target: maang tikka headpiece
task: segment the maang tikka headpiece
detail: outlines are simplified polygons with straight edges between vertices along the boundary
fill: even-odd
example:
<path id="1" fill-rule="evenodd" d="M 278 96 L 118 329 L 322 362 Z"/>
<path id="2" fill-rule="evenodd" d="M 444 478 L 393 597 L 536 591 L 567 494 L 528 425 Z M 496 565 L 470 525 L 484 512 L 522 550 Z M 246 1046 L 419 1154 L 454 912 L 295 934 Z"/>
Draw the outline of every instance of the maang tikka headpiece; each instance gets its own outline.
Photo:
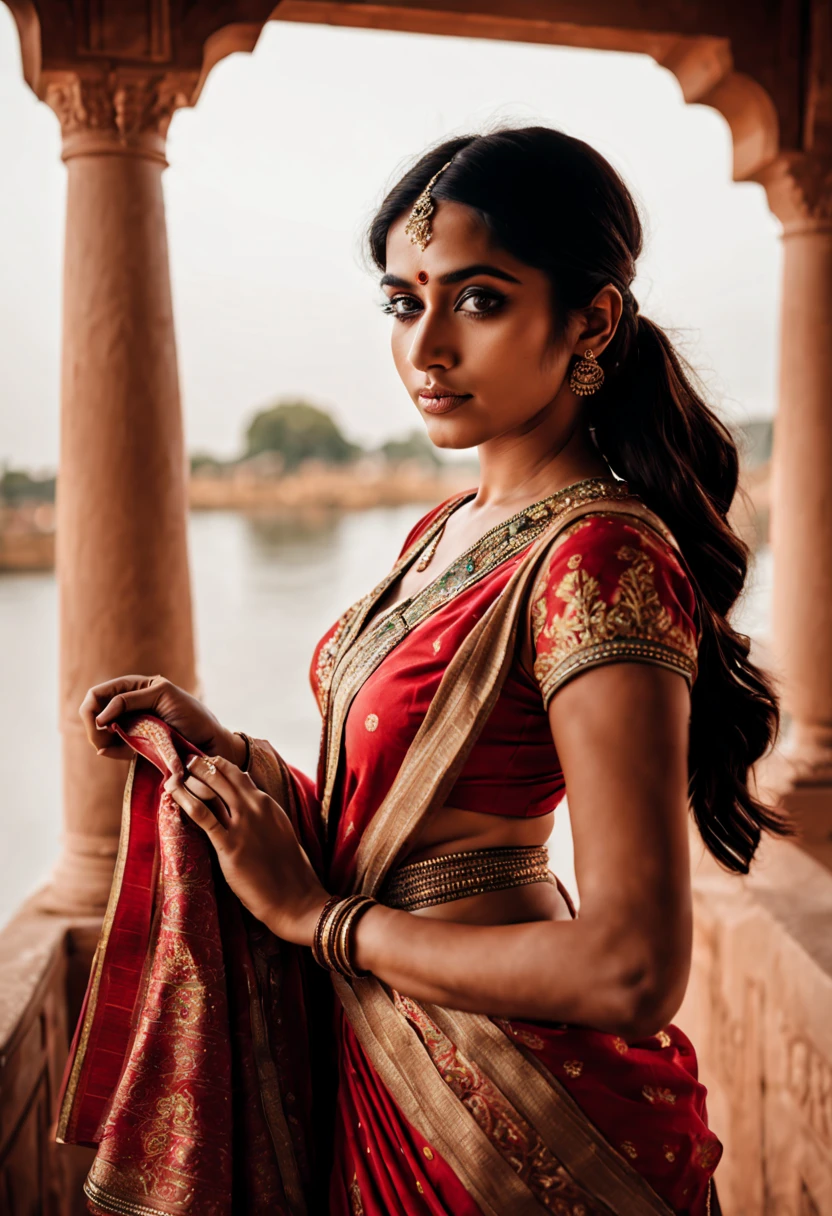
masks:
<path id="1" fill-rule="evenodd" d="M 414 244 L 423 252 L 431 238 L 431 217 L 435 209 L 435 204 L 431 196 L 432 187 L 438 178 L 450 165 L 453 161 L 449 160 L 431 178 L 415 202 L 404 230 Z"/>

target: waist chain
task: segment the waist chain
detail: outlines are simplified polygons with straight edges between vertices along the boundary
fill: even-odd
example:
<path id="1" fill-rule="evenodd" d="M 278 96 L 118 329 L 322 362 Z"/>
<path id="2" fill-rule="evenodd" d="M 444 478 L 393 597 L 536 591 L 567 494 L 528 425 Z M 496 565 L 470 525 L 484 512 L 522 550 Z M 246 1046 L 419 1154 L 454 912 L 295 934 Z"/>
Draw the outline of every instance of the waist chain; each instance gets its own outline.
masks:
<path id="1" fill-rule="evenodd" d="M 548 851 L 546 846 L 505 846 L 452 853 L 402 865 L 390 875 L 379 897 L 381 902 L 390 907 L 410 911 L 489 892 L 542 882 L 558 885 L 548 866 Z"/>

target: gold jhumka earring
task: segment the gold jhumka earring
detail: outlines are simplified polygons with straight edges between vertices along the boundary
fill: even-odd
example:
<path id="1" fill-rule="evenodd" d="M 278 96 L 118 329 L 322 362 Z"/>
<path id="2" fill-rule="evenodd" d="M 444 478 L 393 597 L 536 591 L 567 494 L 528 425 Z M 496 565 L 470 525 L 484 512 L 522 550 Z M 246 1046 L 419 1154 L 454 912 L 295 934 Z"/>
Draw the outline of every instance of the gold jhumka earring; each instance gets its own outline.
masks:
<path id="1" fill-rule="evenodd" d="M 578 359 L 571 372 L 568 385 L 577 396 L 588 396 L 599 390 L 604 383 L 605 375 L 603 368 L 597 363 L 595 356 L 591 349 L 587 349 L 584 356 Z"/>
<path id="2" fill-rule="evenodd" d="M 431 239 L 431 217 L 435 210 L 435 205 L 431 196 L 431 189 L 438 178 L 450 165 L 452 161 L 448 161 L 429 181 L 415 202 L 404 230 L 414 244 L 423 252 Z"/>

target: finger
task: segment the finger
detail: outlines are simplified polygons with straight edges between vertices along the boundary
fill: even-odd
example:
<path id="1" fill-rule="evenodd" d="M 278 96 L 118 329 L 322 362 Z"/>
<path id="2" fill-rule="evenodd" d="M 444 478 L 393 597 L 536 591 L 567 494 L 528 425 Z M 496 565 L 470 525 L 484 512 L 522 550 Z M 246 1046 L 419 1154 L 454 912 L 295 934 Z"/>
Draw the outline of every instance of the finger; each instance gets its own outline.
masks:
<path id="1" fill-rule="evenodd" d="M 166 791 L 195 824 L 204 830 L 215 847 L 219 850 L 224 847 L 226 834 L 225 829 L 213 811 L 204 803 L 193 795 L 184 785 L 165 782 Z"/>
<path id="2" fill-rule="evenodd" d="M 116 693 L 96 716 L 94 721 L 99 729 L 114 722 L 125 713 L 151 709 L 155 708 L 161 690 L 159 684 L 143 688 L 120 692 Z"/>
<path id="3" fill-rule="evenodd" d="M 196 778 L 189 774 L 184 777 L 184 783 L 187 789 L 210 808 L 227 828 L 230 824 L 231 817 L 227 806 L 214 791 Z"/>
<path id="4" fill-rule="evenodd" d="M 189 759 L 186 765 L 189 773 L 196 777 L 225 803 L 231 814 L 239 810 L 244 803 L 249 801 L 251 795 L 257 789 L 250 777 L 233 764 L 218 755 L 206 758 L 195 756 Z"/>
<path id="5" fill-rule="evenodd" d="M 116 736 L 111 735 L 107 732 L 108 737 L 104 744 L 97 749 L 97 755 L 113 759 L 128 760 L 132 758 L 133 754 L 133 749 Z"/>
<path id="6" fill-rule="evenodd" d="M 120 683 L 123 687 L 124 681 L 112 681 L 105 684 L 99 685 L 89 689 L 82 702 L 79 711 L 89 742 L 97 749 L 108 747 L 112 738 L 111 730 L 100 729 L 96 722 L 96 717 L 117 691 Z"/>

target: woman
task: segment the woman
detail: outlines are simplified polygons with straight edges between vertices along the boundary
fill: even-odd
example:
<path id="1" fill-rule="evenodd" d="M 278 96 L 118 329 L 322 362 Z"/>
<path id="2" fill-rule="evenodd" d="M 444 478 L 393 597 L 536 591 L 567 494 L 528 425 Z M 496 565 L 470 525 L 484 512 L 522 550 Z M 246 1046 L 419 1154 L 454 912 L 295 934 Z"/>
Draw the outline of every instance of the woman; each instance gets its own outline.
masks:
<path id="1" fill-rule="evenodd" d="M 748 552 L 726 521 L 737 483 L 737 454 L 729 433 L 699 397 L 665 333 L 640 313 L 630 289 L 643 239 L 634 201 L 613 168 L 586 144 L 550 129 L 531 128 L 453 139 L 425 154 L 388 194 L 370 228 L 369 248 L 380 271 L 397 369 L 438 448 L 479 448 L 480 486 L 430 511 L 413 530 L 392 573 L 328 632 L 313 658 L 312 681 L 325 722 L 318 786 L 286 767 L 268 746 L 227 730 L 194 698 L 158 677 L 125 677 L 91 689 L 81 710 L 92 743 L 104 756 L 124 756 L 126 713 L 151 713 L 212 758 L 170 751 L 165 792 L 208 836 L 228 885 L 255 920 L 298 950 L 312 1057 L 307 1064 L 298 1038 L 293 1063 L 313 1092 L 305 1142 L 287 1082 L 273 1085 L 295 1154 L 281 1157 L 282 1197 L 270 1211 L 325 1210 L 314 1180 L 329 1174 L 328 1210 L 335 1214 L 676 1212 L 700 1216 L 717 1208 L 711 1180 L 722 1149 L 709 1129 L 692 1046 L 672 1023 L 687 983 L 691 938 L 687 808 L 709 850 L 727 869 L 746 873 L 763 832 L 786 829 L 749 791 L 748 772 L 777 734 L 777 700 L 726 617 L 743 587 Z M 581 908 L 578 917 L 544 862 L 555 806 L 568 789 Z M 146 1191 L 140 1205 L 98 1183 L 100 1211 L 180 1211 Z M 324 1045 L 335 1048 L 338 1099 L 329 1147 L 328 1069 Z M 336 989 L 331 1023 L 311 953 Z M 313 1170 L 299 1161 L 311 1146 L 320 1154 Z"/>

